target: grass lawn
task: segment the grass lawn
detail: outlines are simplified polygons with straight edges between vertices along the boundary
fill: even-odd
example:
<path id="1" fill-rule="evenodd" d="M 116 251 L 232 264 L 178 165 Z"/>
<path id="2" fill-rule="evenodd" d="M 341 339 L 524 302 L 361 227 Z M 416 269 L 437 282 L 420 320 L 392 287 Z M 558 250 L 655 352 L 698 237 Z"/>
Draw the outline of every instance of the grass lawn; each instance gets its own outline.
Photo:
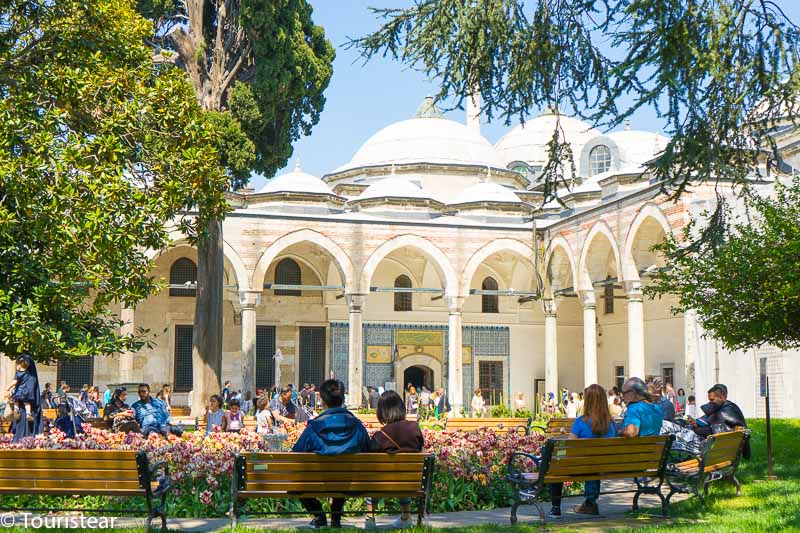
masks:
<path id="1" fill-rule="evenodd" d="M 629 527 L 621 527 L 617 522 L 608 524 L 608 530 L 630 532 L 699 532 L 706 533 L 729 532 L 751 532 L 800 531 L 800 419 L 773 421 L 773 438 L 774 470 L 779 480 L 770 482 L 763 481 L 767 470 L 765 424 L 763 419 L 749 422 L 753 433 L 751 444 L 753 455 L 749 461 L 742 461 L 737 476 L 742 483 L 742 495 L 736 498 L 734 488 L 726 482 L 720 482 L 712 485 L 707 500 L 707 508 L 703 510 L 697 498 L 672 504 L 669 511 L 674 521 L 659 524 L 659 520 L 644 520 Z M 416 528 L 405 531 L 416 533 L 428 532 L 467 533 L 476 533 L 488 531 L 495 533 L 532 533 L 541 531 L 536 524 L 518 526 L 477 524 L 473 527 L 440 529 Z M 240 533 L 260 532 L 265 529 L 249 527 L 245 524 L 236 530 Z M 564 533 L 579 529 L 565 527 L 557 530 Z M 29 531 L 18 527 L 3 531 Z M 138 529 L 116 530 L 134 533 Z M 604 527 L 602 522 L 597 522 L 598 529 Z M 550 521 L 549 526 L 558 526 Z"/>

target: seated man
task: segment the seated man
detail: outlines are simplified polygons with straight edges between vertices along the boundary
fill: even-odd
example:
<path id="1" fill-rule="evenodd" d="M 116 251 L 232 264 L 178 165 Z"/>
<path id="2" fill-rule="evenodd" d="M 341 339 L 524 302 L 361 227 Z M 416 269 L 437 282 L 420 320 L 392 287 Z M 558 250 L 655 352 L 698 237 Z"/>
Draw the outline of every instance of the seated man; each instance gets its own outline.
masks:
<path id="1" fill-rule="evenodd" d="M 321 384 L 319 391 L 325 411 L 316 418 L 310 421 L 293 448 L 292 452 L 312 452 L 324 455 L 332 455 L 349 454 L 368 451 L 370 439 L 364 425 L 350 411 L 343 407 L 345 392 L 344 384 L 338 380 L 330 379 Z M 305 498 L 300 500 L 306 510 L 315 516 L 310 525 L 316 528 L 327 527 L 327 521 L 319 500 L 312 498 Z M 333 498 L 331 504 L 331 526 L 335 528 L 341 527 L 341 515 L 345 502 L 345 498 Z M 329 477 L 323 474 L 323 479 Z"/>
<path id="2" fill-rule="evenodd" d="M 734 403 L 727 399 L 727 387 L 722 384 L 715 384 L 708 392 L 709 403 L 700 407 L 704 415 L 691 423 L 692 429 L 699 435 L 704 438 L 716 432 L 725 431 L 733 431 L 739 428 L 747 428 L 746 420 L 740 408 Z M 749 443 L 749 438 L 744 443 L 742 455 L 745 459 L 749 459 L 751 454 Z"/>
<path id="3" fill-rule="evenodd" d="M 283 387 L 269 403 L 269 408 L 274 420 L 277 425 L 290 424 L 288 425 L 294 424 L 294 406 L 291 401 L 291 389 L 288 387 Z"/>
<path id="4" fill-rule="evenodd" d="M 622 389 L 623 399 L 627 405 L 626 415 L 622 423 L 622 429 L 619 435 L 623 437 L 656 436 L 660 434 L 663 418 L 663 413 L 660 407 L 651 403 L 647 387 L 642 379 L 634 377 L 626 381 Z"/>
<path id="5" fill-rule="evenodd" d="M 170 433 L 180 436 L 183 432 L 182 428 L 168 423 L 170 415 L 165 403 L 159 399 L 151 397 L 149 385 L 141 383 L 138 387 L 138 394 L 140 399 L 131 406 L 134 412 L 136 419 L 140 426 L 142 434 L 146 437 L 153 433 L 157 433 L 166 437 Z"/>
<path id="6" fill-rule="evenodd" d="M 656 376 L 647 383 L 651 403 L 660 407 L 663 414 L 663 419 L 671 422 L 674 421 L 675 415 L 676 413 L 674 404 L 669 399 L 663 395 L 663 385 L 661 379 Z"/>

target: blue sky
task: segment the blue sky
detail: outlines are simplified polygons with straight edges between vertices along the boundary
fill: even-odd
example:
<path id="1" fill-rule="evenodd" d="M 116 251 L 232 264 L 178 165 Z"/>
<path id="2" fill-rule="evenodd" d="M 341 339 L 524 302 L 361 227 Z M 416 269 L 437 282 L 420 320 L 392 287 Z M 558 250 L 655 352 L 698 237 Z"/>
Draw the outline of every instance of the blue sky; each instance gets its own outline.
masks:
<path id="1" fill-rule="evenodd" d="M 309 0 L 314 9 L 313 18 L 316 24 L 323 26 L 337 53 L 332 80 L 325 94 L 327 101 L 319 122 L 310 135 L 295 142 L 293 155 L 286 168 L 277 172 L 278 176 L 294 167 L 295 158 L 301 157 L 303 171 L 320 176 L 349 161 L 354 153 L 370 136 L 391 123 L 411 117 L 425 96 L 437 92 L 436 87 L 424 75 L 388 58 L 375 57 L 365 66 L 355 50 L 347 50 L 344 46 L 348 38 L 362 36 L 377 28 L 380 22 L 368 10 L 369 6 L 387 6 L 398 7 L 410 4 L 410 0 Z M 632 128 L 658 132 L 663 128 L 650 110 L 642 110 L 633 117 Z M 493 143 L 511 128 L 499 122 L 482 125 L 482 133 Z M 800 22 L 800 0 L 778 0 L 777 2 L 795 22 Z M 456 110 L 448 113 L 447 118 L 464 122 L 465 112 Z M 265 177 L 254 176 L 250 186 L 258 190 L 266 183 Z"/>

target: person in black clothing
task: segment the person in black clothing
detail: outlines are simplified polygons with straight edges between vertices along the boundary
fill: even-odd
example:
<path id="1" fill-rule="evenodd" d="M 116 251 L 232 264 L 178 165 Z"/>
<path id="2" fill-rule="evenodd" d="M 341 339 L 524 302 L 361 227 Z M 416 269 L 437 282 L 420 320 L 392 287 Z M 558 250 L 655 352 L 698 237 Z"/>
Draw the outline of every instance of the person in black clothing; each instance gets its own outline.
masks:
<path id="1" fill-rule="evenodd" d="M 708 392 L 709 403 L 700 407 L 704 415 L 691 423 L 691 427 L 699 436 L 704 437 L 723 431 L 733 431 L 739 428 L 747 428 L 746 420 L 740 408 L 734 403 L 727 399 L 728 391 L 726 386 L 722 384 L 715 384 Z M 750 459 L 751 453 L 749 439 L 746 438 L 741 455 L 746 459 Z"/>

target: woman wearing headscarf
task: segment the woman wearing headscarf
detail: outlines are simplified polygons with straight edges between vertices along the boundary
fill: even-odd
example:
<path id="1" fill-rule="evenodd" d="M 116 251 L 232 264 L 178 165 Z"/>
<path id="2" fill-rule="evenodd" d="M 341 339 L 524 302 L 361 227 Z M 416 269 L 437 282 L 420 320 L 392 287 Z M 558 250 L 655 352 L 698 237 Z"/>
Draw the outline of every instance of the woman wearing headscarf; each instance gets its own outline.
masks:
<path id="1" fill-rule="evenodd" d="M 34 435 L 42 432 L 41 396 L 36 365 L 32 358 L 25 353 L 16 359 L 16 370 L 14 382 L 7 389 L 12 392 L 12 400 L 16 406 L 11 429 L 14 435 L 12 442 L 16 442 L 25 437 Z"/>
<path id="2" fill-rule="evenodd" d="M 130 406 L 126 403 L 128 392 L 125 387 L 115 389 L 110 401 L 106 405 L 104 409 L 104 418 L 107 422 L 109 428 L 116 432 L 140 432 L 140 427 L 135 418 L 134 413 Z"/>

